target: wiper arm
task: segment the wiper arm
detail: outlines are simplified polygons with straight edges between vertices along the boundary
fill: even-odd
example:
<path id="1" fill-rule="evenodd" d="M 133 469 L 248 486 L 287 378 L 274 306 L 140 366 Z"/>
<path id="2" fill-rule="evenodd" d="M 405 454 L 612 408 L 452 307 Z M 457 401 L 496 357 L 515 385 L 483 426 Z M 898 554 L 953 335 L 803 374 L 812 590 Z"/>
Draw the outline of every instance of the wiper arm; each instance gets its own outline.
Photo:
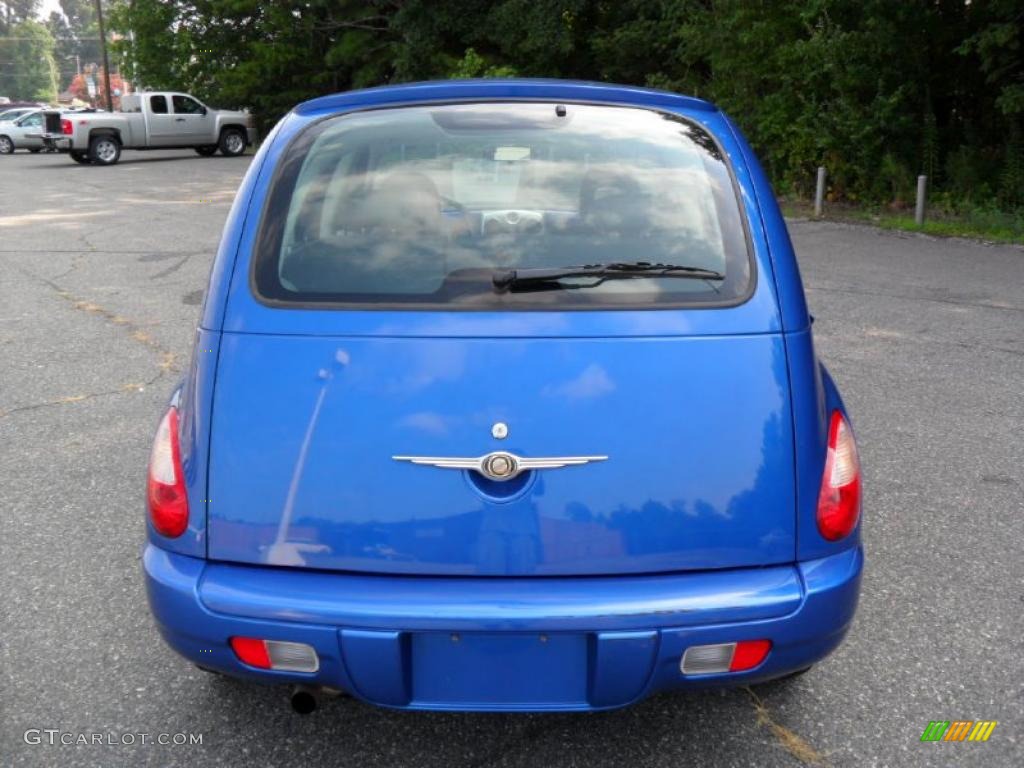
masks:
<path id="1" fill-rule="evenodd" d="M 717 271 L 698 267 L 646 262 L 613 262 L 613 263 L 547 268 L 519 269 L 496 271 L 492 276 L 492 281 L 496 290 L 500 292 L 525 287 L 540 287 L 548 283 L 557 285 L 561 279 L 581 277 L 595 277 L 595 281 L 586 284 L 558 287 L 567 288 L 581 288 L 597 286 L 609 279 L 625 279 L 645 277 L 673 277 L 706 280 L 725 280 L 725 275 Z"/>

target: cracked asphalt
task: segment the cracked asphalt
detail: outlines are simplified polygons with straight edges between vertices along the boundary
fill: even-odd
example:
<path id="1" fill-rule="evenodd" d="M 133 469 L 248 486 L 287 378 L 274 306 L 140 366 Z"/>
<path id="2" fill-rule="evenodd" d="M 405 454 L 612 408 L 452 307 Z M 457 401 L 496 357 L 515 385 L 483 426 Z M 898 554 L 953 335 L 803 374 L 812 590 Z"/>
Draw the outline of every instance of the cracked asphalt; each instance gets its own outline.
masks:
<path id="1" fill-rule="evenodd" d="M 814 315 L 818 348 L 844 393 L 858 431 L 866 477 L 865 538 L 868 561 L 858 619 L 841 650 L 801 678 L 748 690 L 660 696 L 623 711 L 590 715 L 481 715 L 394 713 L 340 698 L 305 719 L 291 713 L 284 689 L 260 687 L 203 674 L 164 648 L 150 621 L 139 571 L 144 471 L 155 421 L 188 355 L 208 270 L 228 207 L 248 161 L 167 153 L 130 153 L 114 168 L 81 167 L 62 156 L 17 154 L 0 161 L 0 765 L 120 765 L 583 766 L 857 766 L 952 765 L 1011 766 L 1024 764 L 1024 440 L 1024 249 L 819 222 L 791 222 Z M 988 743 L 920 743 L 921 733 L 930 720 L 998 720 Z M 132 735 L 135 745 L 25 743 L 26 729 L 49 729 L 116 740 Z M 140 744 L 142 734 L 202 734 L 201 746 Z"/>

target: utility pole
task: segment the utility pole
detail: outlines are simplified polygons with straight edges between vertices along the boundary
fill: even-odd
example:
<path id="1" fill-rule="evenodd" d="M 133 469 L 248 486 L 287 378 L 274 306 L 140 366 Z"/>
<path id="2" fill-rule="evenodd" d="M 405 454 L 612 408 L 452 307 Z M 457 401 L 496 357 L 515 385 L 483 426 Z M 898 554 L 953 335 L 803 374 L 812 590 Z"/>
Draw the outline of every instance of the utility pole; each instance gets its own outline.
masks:
<path id="1" fill-rule="evenodd" d="M 106 98 L 107 110 L 113 113 L 113 106 L 110 82 L 109 65 L 107 46 L 102 9 L 101 4 L 101 0 L 95 0 L 95 4 L 97 16 L 98 28 L 101 46 L 103 65 L 104 86 Z"/>

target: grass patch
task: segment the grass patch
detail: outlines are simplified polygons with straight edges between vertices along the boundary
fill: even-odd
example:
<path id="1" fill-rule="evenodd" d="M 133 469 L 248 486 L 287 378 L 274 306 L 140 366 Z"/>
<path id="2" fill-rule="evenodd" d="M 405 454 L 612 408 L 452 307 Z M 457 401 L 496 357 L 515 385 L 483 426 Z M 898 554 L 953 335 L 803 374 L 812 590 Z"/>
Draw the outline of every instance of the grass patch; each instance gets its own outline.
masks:
<path id="1" fill-rule="evenodd" d="M 886 208 L 858 206 L 846 203 L 827 203 L 824 209 L 823 220 L 831 220 L 864 223 L 886 229 L 923 233 L 940 237 L 962 237 L 1014 244 L 1024 244 L 1024 212 L 1009 212 L 983 208 L 956 212 L 937 208 L 927 211 L 923 227 L 915 223 L 912 211 L 891 210 Z M 813 205 L 803 200 L 785 199 L 780 202 L 785 216 L 792 217 L 814 218 Z"/>
<path id="2" fill-rule="evenodd" d="M 793 757 L 803 765 L 814 766 L 824 766 L 828 764 L 827 758 L 795 732 L 787 728 L 776 721 L 759 696 L 749 686 L 744 688 L 751 698 L 757 718 L 758 726 L 768 728 L 778 743 Z"/>

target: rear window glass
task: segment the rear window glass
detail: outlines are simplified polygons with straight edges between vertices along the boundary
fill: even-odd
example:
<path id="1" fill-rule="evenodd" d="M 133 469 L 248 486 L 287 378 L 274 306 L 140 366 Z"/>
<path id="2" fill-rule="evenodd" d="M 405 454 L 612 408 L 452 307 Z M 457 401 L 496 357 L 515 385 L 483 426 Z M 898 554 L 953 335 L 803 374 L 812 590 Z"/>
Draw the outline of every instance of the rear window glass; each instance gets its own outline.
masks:
<path id="1" fill-rule="evenodd" d="M 743 221 L 730 171 L 716 143 L 702 128 L 680 117 L 644 109 L 573 104 L 485 103 L 383 109 L 327 118 L 303 133 L 287 150 L 272 185 L 260 229 L 253 268 L 256 294 L 273 303 L 457 309 L 554 309 L 735 304 L 751 293 L 753 277 Z M 583 269 L 584 275 L 550 274 Z"/>

